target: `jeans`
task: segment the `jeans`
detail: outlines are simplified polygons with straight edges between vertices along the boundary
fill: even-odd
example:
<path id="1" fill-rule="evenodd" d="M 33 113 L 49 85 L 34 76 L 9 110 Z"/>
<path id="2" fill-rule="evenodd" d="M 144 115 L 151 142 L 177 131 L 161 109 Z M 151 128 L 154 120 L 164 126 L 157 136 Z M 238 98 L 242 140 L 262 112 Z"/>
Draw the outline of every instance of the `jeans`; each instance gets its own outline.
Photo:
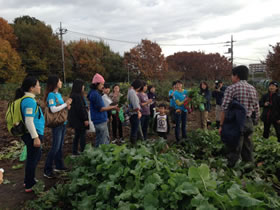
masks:
<path id="1" fill-rule="evenodd" d="M 163 138 L 166 139 L 167 139 L 167 133 L 165 132 L 157 132 L 158 136 Z"/>
<path id="2" fill-rule="evenodd" d="M 108 129 L 107 122 L 103 122 L 105 123 L 95 124 L 94 124 L 96 131 L 96 136 L 95 147 L 99 147 L 99 145 L 104 144 L 109 144 L 109 133 Z"/>
<path id="3" fill-rule="evenodd" d="M 78 145 L 80 139 L 80 148 L 81 152 L 83 152 L 85 147 L 86 141 L 86 130 L 84 129 L 75 129 L 75 135 L 73 141 L 73 146 L 72 151 L 74 155 L 78 154 Z"/>
<path id="4" fill-rule="evenodd" d="M 253 123 L 251 118 L 246 118 L 244 128 L 244 130 L 240 138 L 239 143 L 237 146 L 231 146 L 226 144 L 227 154 L 228 163 L 228 167 L 233 167 L 235 164 L 239 159 L 241 157 L 243 161 L 248 162 L 253 161 L 253 143 L 251 140 L 251 136 L 253 132 Z"/>
<path id="5" fill-rule="evenodd" d="M 177 142 L 180 141 L 180 126 L 181 124 L 182 138 L 187 138 L 186 131 L 187 114 L 186 112 L 182 111 L 180 113 L 176 112 L 175 115 L 175 120 L 176 124 L 175 131 L 175 135 Z"/>
<path id="6" fill-rule="evenodd" d="M 45 165 L 44 169 L 44 173 L 47 174 L 51 174 L 53 170 L 52 166 L 54 161 L 55 163 L 56 169 L 64 169 L 63 154 L 62 148 L 64 143 L 64 138 L 66 130 L 66 125 L 60 125 L 60 126 L 53 128 L 52 129 L 52 147 L 48 154 Z"/>
<path id="7" fill-rule="evenodd" d="M 140 118 L 142 131 L 143 133 L 143 137 L 145 141 L 147 138 L 147 134 L 149 123 L 150 115 L 142 115 L 141 120 Z"/>
<path id="8" fill-rule="evenodd" d="M 139 127 L 140 121 L 138 118 L 138 115 L 136 114 L 132 114 L 134 115 L 130 116 L 130 123 L 131 127 L 130 136 L 130 140 L 132 144 L 135 144 L 137 140 L 137 136 Z"/>
<path id="9" fill-rule="evenodd" d="M 119 118 L 118 115 L 118 111 L 116 114 L 112 114 L 112 127 L 113 137 L 116 138 L 117 138 L 117 129 L 119 132 L 119 138 L 123 138 L 122 127 L 122 123 Z"/>
<path id="10" fill-rule="evenodd" d="M 25 168 L 25 176 L 24 180 L 25 186 L 26 189 L 30 189 L 32 186 L 36 184 L 35 177 L 35 173 L 37 165 L 41 157 L 41 147 L 34 147 L 33 145 L 34 141 L 29 133 L 27 134 L 25 134 L 21 137 L 27 147 L 27 158 Z M 41 142 L 41 144 L 43 140 L 43 136 L 39 135 Z"/>
<path id="11" fill-rule="evenodd" d="M 269 136 L 271 124 L 273 124 L 273 125 L 275 129 L 278 140 L 279 143 L 280 141 L 280 124 L 279 124 L 276 122 L 265 122 L 264 125 L 264 129 L 263 136 L 264 138 L 268 138 Z"/>

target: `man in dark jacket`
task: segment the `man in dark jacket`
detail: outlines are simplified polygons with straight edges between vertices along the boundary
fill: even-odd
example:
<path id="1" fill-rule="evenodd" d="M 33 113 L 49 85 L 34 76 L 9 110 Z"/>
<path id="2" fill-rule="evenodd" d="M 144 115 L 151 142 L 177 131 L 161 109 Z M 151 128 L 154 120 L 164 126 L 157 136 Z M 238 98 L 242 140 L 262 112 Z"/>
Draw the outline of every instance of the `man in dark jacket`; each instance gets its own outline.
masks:
<path id="1" fill-rule="evenodd" d="M 253 144 L 250 138 L 253 132 L 253 124 L 252 115 L 255 115 L 256 121 L 259 117 L 260 113 L 259 108 L 259 104 L 256 89 L 251 85 L 247 83 L 249 69 L 245 66 L 238 66 L 232 69 L 232 74 L 231 78 L 233 84 L 228 87 L 225 92 L 223 101 L 222 105 L 221 120 L 220 118 L 221 127 L 218 129 L 221 134 L 223 129 L 223 124 L 225 120 L 226 112 L 230 111 L 228 110 L 230 103 L 235 99 L 245 108 L 246 112 L 246 117 L 244 125 L 242 129 L 241 135 L 239 139 L 237 137 L 235 146 L 225 144 L 228 151 L 227 157 L 228 159 L 228 166 L 232 168 L 242 155 L 242 161 L 249 162 L 253 161 L 253 154 L 252 156 L 253 148 Z"/>
<path id="2" fill-rule="evenodd" d="M 212 93 L 212 97 L 216 99 L 216 108 L 215 112 L 216 118 L 216 128 L 219 129 L 220 125 L 221 108 L 222 103 L 224 95 L 226 88 L 223 84 L 223 81 L 221 80 L 216 80 L 215 83 L 215 89 Z"/>
<path id="3" fill-rule="evenodd" d="M 280 96 L 278 90 L 278 84 L 276 81 L 272 81 L 269 85 L 269 89 L 268 93 L 264 94 L 261 99 L 259 103 L 261 108 L 262 107 L 263 107 L 263 111 L 261 116 L 261 120 L 264 122 L 264 130 L 263 135 L 264 139 L 269 137 L 270 129 L 271 125 L 273 125 L 275 129 L 278 140 L 279 143 L 280 141 Z"/>

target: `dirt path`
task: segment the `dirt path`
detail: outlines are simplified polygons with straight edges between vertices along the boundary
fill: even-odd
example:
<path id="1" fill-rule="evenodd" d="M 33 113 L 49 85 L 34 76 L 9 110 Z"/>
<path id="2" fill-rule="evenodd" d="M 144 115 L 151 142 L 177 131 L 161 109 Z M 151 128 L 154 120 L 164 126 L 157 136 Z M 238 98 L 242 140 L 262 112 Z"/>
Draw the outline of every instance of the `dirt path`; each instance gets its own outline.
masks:
<path id="1" fill-rule="evenodd" d="M 5 168 L 4 178 L 11 182 L 8 184 L 4 184 L 0 185 L 0 209 L 22 209 L 26 201 L 34 199 L 37 196 L 33 193 L 25 193 L 23 185 L 24 173 L 24 167 L 15 170 L 11 167 L 20 163 L 18 159 L 16 160 L 0 160 L 0 168 Z M 42 156 L 37 168 L 36 174 L 36 178 L 43 181 L 47 189 L 55 185 L 59 179 L 47 179 L 43 177 L 43 170 L 46 157 L 51 145 L 51 131 L 47 127 L 45 134 Z M 12 145 L 11 142 L 15 140 L 20 141 L 21 140 L 13 137 L 7 132 L 5 120 L 5 111 L 7 107 L 7 101 L 0 101 L 0 151 Z M 187 130 L 192 130 L 198 128 L 200 124 L 200 117 L 199 112 L 195 112 L 188 115 Z M 73 130 L 68 128 L 65 138 L 64 151 L 64 156 L 71 155 L 72 148 Z M 94 134 L 88 134 L 87 137 L 87 143 L 92 143 L 94 138 Z M 129 129 L 124 127 L 124 137 L 128 139 L 129 133 Z M 208 115 L 210 120 L 214 121 L 215 115 L 213 111 Z M 174 139 L 174 129 L 167 139 L 171 140 Z"/>

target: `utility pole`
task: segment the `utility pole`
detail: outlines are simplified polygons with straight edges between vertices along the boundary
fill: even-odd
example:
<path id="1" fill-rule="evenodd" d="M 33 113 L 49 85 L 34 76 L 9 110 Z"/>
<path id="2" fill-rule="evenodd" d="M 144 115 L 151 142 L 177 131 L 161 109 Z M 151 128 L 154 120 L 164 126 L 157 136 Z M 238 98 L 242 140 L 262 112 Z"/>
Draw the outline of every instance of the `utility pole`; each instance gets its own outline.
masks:
<path id="1" fill-rule="evenodd" d="M 230 43 L 230 45 L 224 45 L 226 46 L 230 46 L 230 48 L 228 48 L 228 52 L 225 53 L 227 54 L 231 54 L 231 55 L 230 59 L 231 63 L 233 69 L 233 43 L 237 41 L 234 41 L 233 39 L 233 35 L 231 35 L 231 41 L 227 41 L 226 43 Z"/>
<path id="2" fill-rule="evenodd" d="M 64 85 L 66 85 L 66 81 L 65 66 L 64 51 L 63 36 L 67 31 L 67 29 L 63 29 L 62 27 L 62 23 L 60 22 L 59 34 L 60 36 L 61 44 L 62 60 L 63 75 L 63 79 Z"/>

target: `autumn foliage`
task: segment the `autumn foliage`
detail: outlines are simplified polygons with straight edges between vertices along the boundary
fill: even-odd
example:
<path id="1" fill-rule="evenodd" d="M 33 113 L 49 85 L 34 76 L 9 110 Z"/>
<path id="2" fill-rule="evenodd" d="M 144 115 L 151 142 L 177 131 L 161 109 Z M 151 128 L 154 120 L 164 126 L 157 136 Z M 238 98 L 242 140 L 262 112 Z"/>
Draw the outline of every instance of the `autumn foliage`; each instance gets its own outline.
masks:
<path id="1" fill-rule="evenodd" d="M 280 80 L 280 43 L 278 43 L 274 46 L 270 46 L 272 47 L 272 51 L 269 51 L 267 56 L 266 59 L 267 71 L 269 75 L 270 75 L 273 80 Z"/>
<path id="2" fill-rule="evenodd" d="M 215 54 L 206 54 L 203 52 L 179 52 L 167 57 L 167 61 L 168 65 L 170 71 L 178 71 L 182 73 L 182 79 L 195 80 L 209 80 L 222 79 L 229 78 L 231 73 L 231 63 L 227 59 L 227 58 L 217 53 Z"/>
<path id="3" fill-rule="evenodd" d="M 156 43 L 152 42 L 148 40 L 142 40 L 140 44 L 130 50 L 130 52 L 125 53 L 124 58 L 124 64 L 125 66 L 128 70 L 131 76 L 131 77 L 145 79 L 162 79 L 167 70 L 168 69 L 167 64 L 161 49 L 159 45 Z"/>

